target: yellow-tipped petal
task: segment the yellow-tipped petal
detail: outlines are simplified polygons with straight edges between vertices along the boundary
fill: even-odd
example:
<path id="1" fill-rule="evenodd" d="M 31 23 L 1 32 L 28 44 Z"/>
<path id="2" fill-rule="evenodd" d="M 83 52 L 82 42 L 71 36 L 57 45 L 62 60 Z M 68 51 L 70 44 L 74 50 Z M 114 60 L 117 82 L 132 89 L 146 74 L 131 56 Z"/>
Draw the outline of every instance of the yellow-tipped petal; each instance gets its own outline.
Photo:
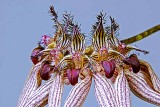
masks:
<path id="1" fill-rule="evenodd" d="M 90 56 L 93 52 L 93 46 L 89 46 L 85 48 L 84 54 L 88 56 Z"/>
<path id="2" fill-rule="evenodd" d="M 47 49 L 52 49 L 56 47 L 56 43 L 57 42 L 53 41 L 47 46 Z"/>

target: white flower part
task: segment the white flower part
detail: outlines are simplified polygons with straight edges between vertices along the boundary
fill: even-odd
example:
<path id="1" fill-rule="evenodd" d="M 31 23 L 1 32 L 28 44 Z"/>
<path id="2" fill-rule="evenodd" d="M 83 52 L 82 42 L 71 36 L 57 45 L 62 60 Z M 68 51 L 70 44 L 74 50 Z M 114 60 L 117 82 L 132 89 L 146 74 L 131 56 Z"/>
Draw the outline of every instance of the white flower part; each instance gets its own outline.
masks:
<path id="1" fill-rule="evenodd" d="M 47 107 L 60 107 L 62 95 L 63 87 L 64 85 L 62 81 L 62 77 L 58 74 L 57 74 L 51 86 L 49 94 L 48 101 L 49 106 Z"/>
<path id="2" fill-rule="evenodd" d="M 152 89 L 145 80 L 144 78 L 138 75 L 137 75 L 134 73 L 127 71 L 129 72 L 125 72 L 129 85 L 131 90 L 135 95 L 143 100 L 156 105 L 159 106 L 160 106 L 160 93 L 157 92 Z"/>
<path id="3" fill-rule="evenodd" d="M 117 107 L 116 97 L 114 87 L 113 89 L 113 85 L 110 80 L 106 79 L 101 75 L 97 73 L 96 73 L 94 74 L 93 74 L 95 85 L 94 83 L 95 91 L 95 95 L 100 106 L 101 107 Z"/>
<path id="4" fill-rule="evenodd" d="M 117 103 L 118 107 L 131 107 L 131 99 L 130 90 L 126 77 L 125 77 L 123 69 L 119 72 L 119 73 L 116 79 L 115 84 L 114 83 L 116 93 Z"/>
<path id="5" fill-rule="evenodd" d="M 41 63 L 39 63 L 34 66 L 32 68 L 26 82 L 24 86 L 21 94 L 19 99 L 17 107 L 24 107 L 24 105 L 27 101 L 28 99 L 33 93 L 40 85 L 41 84 L 41 80 L 39 76 L 39 72 L 40 66 Z"/>
<path id="6" fill-rule="evenodd" d="M 68 96 L 65 102 L 64 107 L 82 107 L 83 104 L 86 98 L 86 96 L 87 96 L 91 86 L 92 81 L 91 76 L 86 76 L 88 77 L 84 77 L 86 78 L 82 80 L 73 87 Z"/>
<path id="7" fill-rule="evenodd" d="M 48 80 L 46 83 L 45 83 L 42 85 L 36 90 L 35 91 L 32 95 L 28 100 L 27 103 L 22 107 L 33 107 L 37 106 L 42 105 L 45 103 L 48 98 L 49 93 L 51 85 L 52 85 L 53 79 Z"/>

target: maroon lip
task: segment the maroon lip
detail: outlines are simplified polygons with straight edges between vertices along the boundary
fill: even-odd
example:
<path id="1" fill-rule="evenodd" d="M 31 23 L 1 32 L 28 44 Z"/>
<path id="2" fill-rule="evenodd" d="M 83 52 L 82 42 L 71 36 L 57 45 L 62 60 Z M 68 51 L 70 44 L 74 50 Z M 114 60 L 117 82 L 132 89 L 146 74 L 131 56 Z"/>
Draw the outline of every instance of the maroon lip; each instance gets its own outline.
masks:
<path id="1" fill-rule="evenodd" d="M 39 61 L 38 53 L 39 54 L 43 49 L 44 51 L 44 48 L 40 46 L 39 46 L 33 50 L 31 54 L 31 59 L 33 63 L 33 64 L 37 64 Z"/>
<path id="2" fill-rule="evenodd" d="M 78 83 L 79 71 L 79 69 L 67 69 L 67 73 L 69 81 L 71 85 L 76 85 L 74 84 Z"/>
<path id="3" fill-rule="evenodd" d="M 129 58 L 124 59 L 123 62 L 128 65 L 131 65 L 132 67 L 132 69 L 134 73 L 138 73 L 140 69 L 140 62 L 136 54 L 131 54 L 129 57 Z"/>
<path id="4" fill-rule="evenodd" d="M 104 69 L 105 73 L 105 75 L 107 78 L 111 78 L 113 75 L 115 70 L 116 64 L 115 66 L 115 61 L 113 60 L 109 60 L 111 61 L 102 61 L 102 65 Z"/>
<path id="5" fill-rule="evenodd" d="M 44 80 L 49 80 L 51 76 L 51 72 L 53 69 L 51 65 L 50 66 L 49 62 L 45 61 L 44 63 L 43 61 L 40 71 L 40 77 Z"/>

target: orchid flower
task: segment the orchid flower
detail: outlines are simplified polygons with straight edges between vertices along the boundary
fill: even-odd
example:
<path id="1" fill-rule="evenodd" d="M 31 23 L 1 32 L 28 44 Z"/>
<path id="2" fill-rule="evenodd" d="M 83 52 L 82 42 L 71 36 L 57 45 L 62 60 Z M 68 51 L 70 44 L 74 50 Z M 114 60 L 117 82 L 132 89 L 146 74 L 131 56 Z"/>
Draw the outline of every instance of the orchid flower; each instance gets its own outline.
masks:
<path id="1" fill-rule="evenodd" d="M 85 37 L 83 33 L 81 33 L 79 26 L 73 22 L 73 17 L 69 14 L 64 14 L 63 17 L 64 19 L 62 25 L 58 20 L 57 14 L 54 10 L 53 6 L 50 6 L 50 11 L 57 28 L 54 36 L 50 37 L 46 35 L 42 36 L 41 41 L 38 46 L 38 47 L 33 50 L 31 55 L 31 59 L 34 65 L 32 67 L 21 94 L 18 103 L 17 107 L 43 107 L 48 104 L 49 107 L 58 107 L 62 106 L 67 107 L 82 107 L 85 100 L 91 88 L 91 84 L 94 83 L 95 96 L 100 107 L 131 107 L 131 92 L 141 99 L 147 102 L 155 105 L 160 106 L 160 80 L 153 70 L 151 66 L 146 62 L 138 58 L 137 54 L 132 54 L 131 51 L 138 51 L 148 55 L 148 52 L 132 46 L 128 44 L 138 41 L 139 39 L 135 39 L 137 36 L 127 39 L 120 41 L 116 36 L 117 31 L 119 26 L 111 16 L 110 18 L 111 24 L 104 28 L 105 22 L 105 14 L 101 13 L 97 17 L 97 22 L 93 25 L 92 36 L 92 45 L 87 47 L 85 43 Z M 64 88 L 64 85 L 71 85 L 73 86 L 63 106 L 61 103 L 61 101 Z M 160 29 L 160 25 L 156 26 L 156 30 L 152 30 L 152 34 Z M 150 29 L 148 34 L 149 35 L 151 34 Z M 141 39 L 145 37 L 148 35 L 144 35 Z"/>

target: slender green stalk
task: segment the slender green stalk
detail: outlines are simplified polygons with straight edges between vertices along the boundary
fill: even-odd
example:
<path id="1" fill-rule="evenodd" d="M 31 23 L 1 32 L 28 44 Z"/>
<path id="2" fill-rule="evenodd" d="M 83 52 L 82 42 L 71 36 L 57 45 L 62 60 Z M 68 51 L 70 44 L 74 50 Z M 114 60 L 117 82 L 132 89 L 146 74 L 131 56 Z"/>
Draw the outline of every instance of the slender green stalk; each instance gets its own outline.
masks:
<path id="1" fill-rule="evenodd" d="M 126 39 L 120 41 L 126 44 L 130 44 L 136 42 L 145 38 L 149 36 L 151 36 L 151 34 L 156 33 L 154 32 L 160 31 L 160 24 L 158 25 L 157 25 L 139 34 Z"/>

